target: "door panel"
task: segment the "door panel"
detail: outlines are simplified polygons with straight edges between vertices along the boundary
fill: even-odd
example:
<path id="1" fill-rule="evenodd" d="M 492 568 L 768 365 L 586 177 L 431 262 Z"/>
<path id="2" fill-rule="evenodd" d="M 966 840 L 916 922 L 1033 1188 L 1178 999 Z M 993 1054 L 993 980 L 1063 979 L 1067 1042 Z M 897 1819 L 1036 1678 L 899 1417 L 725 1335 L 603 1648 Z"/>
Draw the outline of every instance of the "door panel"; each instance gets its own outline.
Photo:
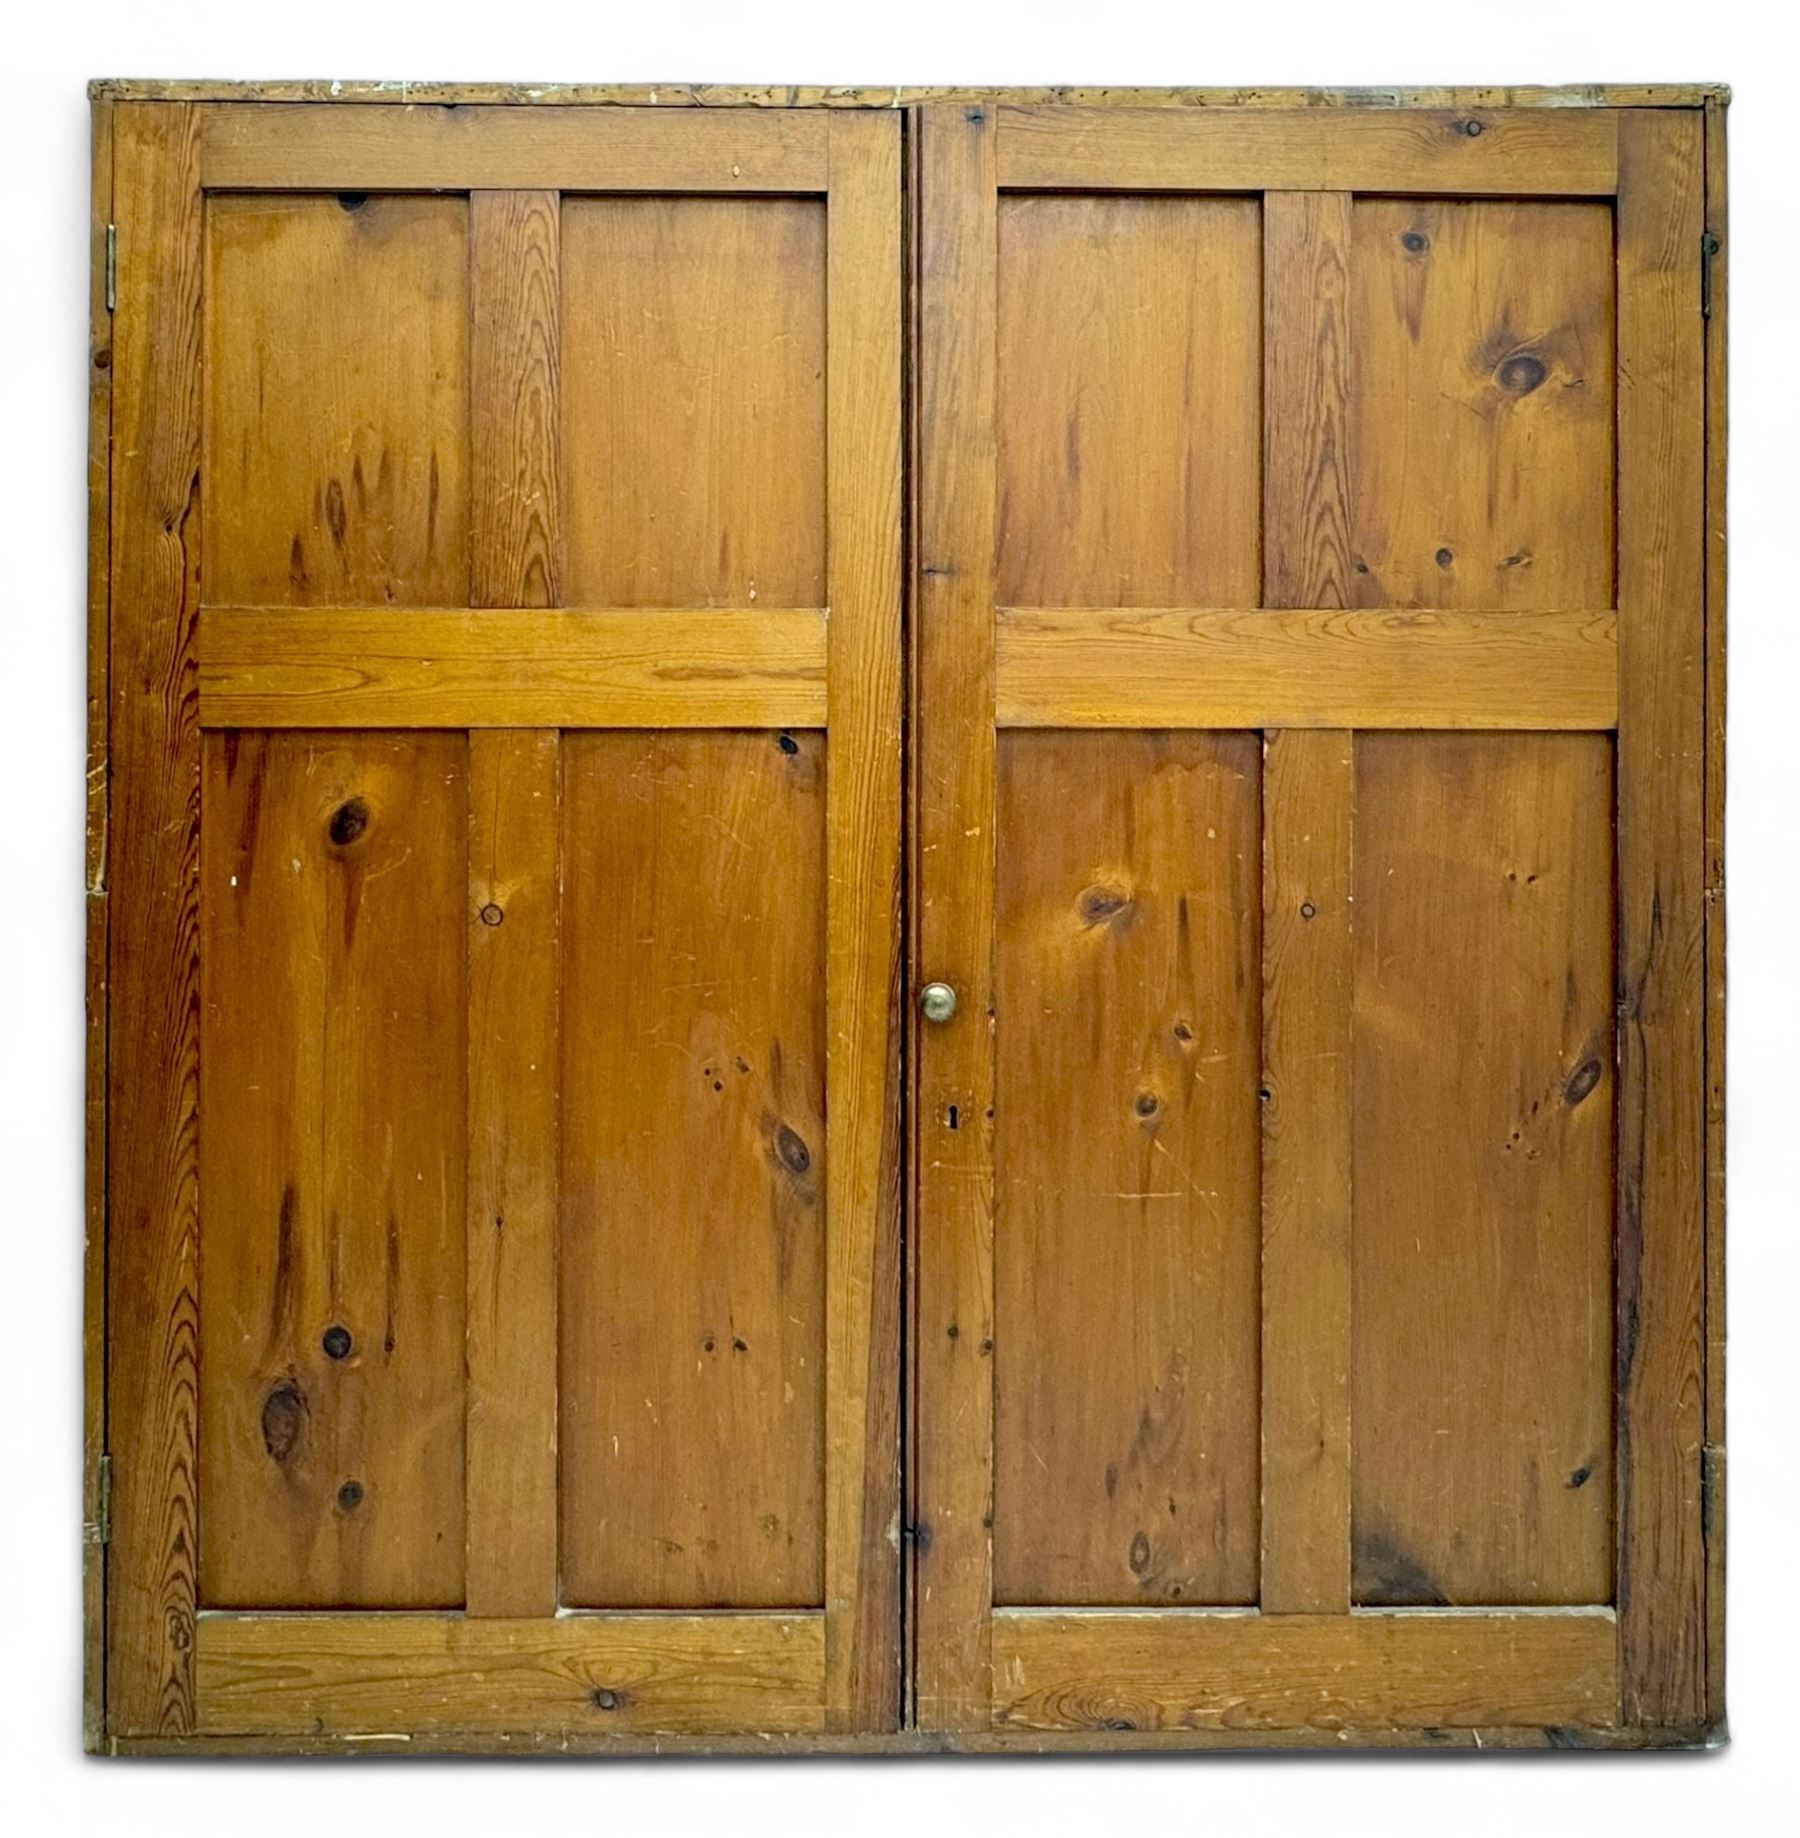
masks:
<path id="1" fill-rule="evenodd" d="M 687 198 L 571 199 L 564 212 L 564 448 L 568 488 L 568 605 L 809 607 L 826 604 L 826 210 L 822 199 Z"/>
<path id="2" fill-rule="evenodd" d="M 1612 748 L 1607 735 L 1366 735 L 1358 738 L 1355 798 L 1351 1396 L 1353 1600 L 1367 1604 L 1543 1605 L 1608 1602 L 1612 1598 L 1614 1076 L 1612 1046 Z"/>
<path id="3" fill-rule="evenodd" d="M 466 199 L 348 193 L 333 195 L 216 195 L 206 210 L 205 594 L 220 605 L 460 605 L 468 594 L 470 525 L 469 211 Z"/>
<path id="4" fill-rule="evenodd" d="M 825 1305 L 823 1240 L 825 1057 L 823 996 L 825 792 L 823 737 L 815 733 L 613 734 L 570 737 L 564 759 L 564 1006 L 583 1025 L 565 1027 L 562 1244 L 562 1568 L 564 1601 L 584 1607 L 807 1607 L 822 1600 Z"/>
<path id="5" fill-rule="evenodd" d="M 1260 209 L 1250 200 L 1029 195 L 1003 196 L 999 210 L 999 593 L 1005 606 L 1238 604 L 1254 597 L 1258 557 L 1258 502 Z"/>
<path id="6" fill-rule="evenodd" d="M 1615 389 L 1613 212 L 1604 203 L 1361 198 L 1353 202 L 1349 230 L 1349 415 L 1356 605 L 1498 610 L 1613 606 Z"/>
<path id="7" fill-rule="evenodd" d="M 921 161 L 918 975 L 958 990 L 953 1014 L 918 1027 L 917 1714 L 922 1727 L 962 1731 L 1679 1724 L 1700 1710 L 1698 1366 L 1698 804 L 1648 782 L 1657 745 L 1699 746 L 1699 313 L 1671 293 L 1699 195 L 1698 122 L 1672 115 L 1290 116 L 1199 112 L 950 106 L 923 111 Z"/>
<path id="8" fill-rule="evenodd" d="M 457 1605 L 463 1597 L 464 836 L 468 825 L 465 737 L 242 733 L 209 731 L 203 744 L 201 958 L 200 1407 L 201 1602 L 218 1607 L 413 1607 Z"/>
<path id="9" fill-rule="evenodd" d="M 995 1257 L 996 1313 L 994 1598 L 1008 1604 L 1242 1603 L 1255 1600 L 1258 1529 L 1258 1135 L 1260 750 L 1248 734 L 1012 732 L 1002 735 L 998 758 L 996 1011 L 1010 1022 L 997 1033 Z"/>
<path id="10" fill-rule="evenodd" d="M 146 875 L 112 939 L 114 975 L 137 1014 L 113 1056 L 115 1270 L 110 1405 L 122 1455 L 108 1681 L 114 1730 L 138 1737 L 560 1729 L 618 1736 L 891 1728 L 900 1717 L 897 1056 L 900 606 L 899 120 L 891 115 L 498 113 L 376 108 L 321 138 L 317 112 L 156 105 L 119 111 L 128 167 L 119 378 L 138 432 L 121 452 L 112 549 L 123 772 Z"/>

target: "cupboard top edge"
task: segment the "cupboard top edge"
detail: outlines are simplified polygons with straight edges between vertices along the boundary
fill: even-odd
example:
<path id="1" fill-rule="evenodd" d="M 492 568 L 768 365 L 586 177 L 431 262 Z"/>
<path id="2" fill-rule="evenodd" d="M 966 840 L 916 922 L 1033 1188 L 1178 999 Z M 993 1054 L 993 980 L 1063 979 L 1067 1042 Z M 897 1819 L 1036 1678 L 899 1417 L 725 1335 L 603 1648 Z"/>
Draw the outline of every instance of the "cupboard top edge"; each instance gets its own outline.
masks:
<path id="1" fill-rule="evenodd" d="M 1050 86 L 747 86 L 691 84 L 498 83 L 303 79 L 256 81 L 108 77 L 91 80 L 87 89 L 91 102 L 381 103 L 750 108 L 901 108 L 936 102 L 988 101 L 1005 105 L 1152 108 L 1695 108 L 1728 105 L 1731 88 L 1723 83 L 1508 86 L 1305 88 Z"/>

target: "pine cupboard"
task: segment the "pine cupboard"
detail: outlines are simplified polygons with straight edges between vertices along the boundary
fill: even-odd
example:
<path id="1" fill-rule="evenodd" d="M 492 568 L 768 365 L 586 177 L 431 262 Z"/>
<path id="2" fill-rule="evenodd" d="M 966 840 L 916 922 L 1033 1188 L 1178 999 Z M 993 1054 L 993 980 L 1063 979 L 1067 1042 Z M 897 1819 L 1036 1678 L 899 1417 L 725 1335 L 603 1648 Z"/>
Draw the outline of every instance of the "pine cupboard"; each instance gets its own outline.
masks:
<path id="1" fill-rule="evenodd" d="M 603 90 L 103 82 L 94 86 L 86 1607 L 89 1746 L 123 1753 L 1678 1745 L 1723 1739 L 1724 92 L 1708 88 L 1379 93 Z"/>

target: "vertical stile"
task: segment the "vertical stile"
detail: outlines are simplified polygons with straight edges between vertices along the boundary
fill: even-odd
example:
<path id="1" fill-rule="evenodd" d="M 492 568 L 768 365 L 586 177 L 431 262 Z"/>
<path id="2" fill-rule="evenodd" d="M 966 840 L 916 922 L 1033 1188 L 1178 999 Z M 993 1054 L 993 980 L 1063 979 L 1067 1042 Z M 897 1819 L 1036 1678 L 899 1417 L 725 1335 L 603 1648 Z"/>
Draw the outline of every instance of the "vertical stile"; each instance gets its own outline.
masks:
<path id="1" fill-rule="evenodd" d="M 113 105 L 98 100 L 93 107 L 91 152 L 93 189 L 90 256 L 87 853 L 85 1164 L 84 1351 L 84 1471 L 88 1493 L 83 1557 L 84 1685 L 84 1740 L 90 1752 L 98 1749 L 105 1735 L 106 1328 L 106 1116 L 108 770 L 110 591 L 110 447 L 112 392 L 112 307 Z"/>
<path id="2" fill-rule="evenodd" d="M 1349 442 L 1350 346 L 1349 276 L 1352 200 L 1348 192 L 1268 192 L 1263 201 L 1264 321 L 1263 605 L 1267 608 L 1339 608 L 1354 605 Z"/>
<path id="3" fill-rule="evenodd" d="M 1620 710 L 1617 755 L 1619 880 L 1618 1567 L 1622 1718 L 1636 1724 L 1695 1727 L 1705 1716 L 1705 1567 L 1700 1500 L 1704 1415 L 1705 1188 L 1704 999 L 1705 990 L 1704 355 L 1698 267 L 1703 221 L 1703 123 L 1695 111 L 1641 110 L 1621 119 L 1618 276 Z"/>
<path id="4" fill-rule="evenodd" d="M 1726 515 L 1728 231 L 1726 173 L 1726 110 L 1721 98 L 1706 103 L 1706 227 L 1712 238 L 1710 314 L 1706 332 L 1706 638 L 1706 805 L 1707 1093 L 1706 1500 L 1703 1524 L 1708 1562 L 1707 1723 L 1716 1725 L 1724 1718 L 1726 1413 L 1725 1408 L 1726 947 L 1725 878 Z"/>
<path id="5" fill-rule="evenodd" d="M 474 729 L 469 745 L 467 1609 L 472 1615 L 549 1616 L 557 1609 L 557 1246 L 559 1190 L 559 930 L 560 733 L 547 729 Z M 554 607 L 559 596 L 560 197 L 549 191 L 476 191 L 470 198 L 472 491 L 471 602 L 478 607 Z"/>
<path id="6" fill-rule="evenodd" d="M 993 1367 L 993 936 L 995 765 L 994 679 L 997 237 L 996 136 L 992 106 L 975 102 L 921 109 L 918 588 L 917 848 L 924 867 L 918 905 L 918 979 L 948 981 L 959 994 L 954 1018 L 921 1031 L 916 1093 L 918 1442 L 914 1537 L 918 1724 L 925 1730 L 984 1729 L 991 1719 Z"/>
<path id="7" fill-rule="evenodd" d="M 471 604 L 477 607 L 546 608 L 561 603 L 560 478 L 561 326 L 560 195 L 552 191 L 475 191 L 470 197 L 472 515 Z"/>
<path id="8" fill-rule="evenodd" d="M 113 1734 L 184 1735 L 194 1728 L 192 1657 L 197 1565 L 198 826 L 199 728 L 193 640 L 199 597 L 201 222 L 197 111 L 187 105 L 127 105 L 115 117 L 120 288 L 114 325 L 116 427 L 111 551 L 112 825 L 129 843 L 113 851 L 107 1147 L 109 1194 L 109 1432 L 114 1471 L 109 1563 L 108 1713 Z"/>
<path id="9" fill-rule="evenodd" d="M 1264 770 L 1263 1398 L 1262 1607 L 1265 1613 L 1346 1613 L 1350 1594 L 1349 1392 L 1352 1056 L 1351 857 L 1354 786 L 1353 735 L 1345 730 L 1283 730 L 1266 734 Z M 1264 201 L 1265 315 L 1264 606 L 1345 607 L 1353 598 L 1347 434 L 1349 391 L 1348 276 L 1351 198 L 1343 192 L 1268 193 Z"/>
<path id="10" fill-rule="evenodd" d="M 1349 1400 L 1352 1056 L 1351 856 L 1354 795 L 1353 735 L 1345 730 L 1291 730 L 1268 732 L 1264 757 L 1263 1105 L 1263 1471 L 1261 1604 L 1265 1613 L 1347 1613 L 1350 1603 L 1350 1427 Z"/>
<path id="11" fill-rule="evenodd" d="M 899 1579 L 892 1537 L 899 1515 L 899 896 L 901 789 L 901 448 L 900 137 L 897 116 L 844 114 L 831 121 L 827 245 L 827 526 L 828 530 L 827 995 L 826 1721 L 828 1729 L 894 1728 L 900 1704 Z"/>
<path id="12" fill-rule="evenodd" d="M 548 1616 L 557 1606 L 557 1336 L 559 909 L 559 733 L 552 728 L 472 731 L 469 746 L 469 895 L 467 1459 L 467 1609 L 473 1615 Z"/>

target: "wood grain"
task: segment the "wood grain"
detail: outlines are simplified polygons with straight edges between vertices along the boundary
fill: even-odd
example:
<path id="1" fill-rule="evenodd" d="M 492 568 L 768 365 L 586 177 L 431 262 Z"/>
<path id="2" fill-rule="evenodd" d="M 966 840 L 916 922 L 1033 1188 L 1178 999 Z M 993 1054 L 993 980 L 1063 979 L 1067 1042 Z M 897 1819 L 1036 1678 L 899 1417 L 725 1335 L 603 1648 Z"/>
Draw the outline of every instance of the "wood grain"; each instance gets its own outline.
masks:
<path id="1" fill-rule="evenodd" d="M 994 124 L 990 108 L 952 105 L 920 113 L 920 187 L 915 749 L 918 881 L 915 984 L 944 979 L 959 993 L 957 1016 L 915 1034 L 915 1200 L 918 1238 L 913 1380 L 917 1394 L 912 1583 L 916 1645 L 914 1691 L 916 1723 L 926 1731 L 980 1729 L 990 1722 L 989 1623 L 992 1600 L 993 1366 L 980 1349 L 993 1338 L 993 1022 L 995 748 L 993 722 L 996 499 L 995 342 L 997 267 Z"/>
<path id="2" fill-rule="evenodd" d="M 182 1736 L 194 1727 L 192 1648 L 197 1563 L 197 1282 L 199 975 L 198 961 L 199 737 L 194 631 L 199 598 L 202 315 L 202 244 L 196 111 L 186 106 L 135 105 L 117 110 L 114 133 L 120 287 L 113 343 L 114 412 L 110 558 L 111 856 L 107 1094 L 108 1270 L 108 1435 L 113 1462 L 112 1541 L 107 1563 L 107 1716 L 113 1732 Z"/>
<path id="3" fill-rule="evenodd" d="M 1004 727 L 1228 727 L 1605 729 L 1618 714 L 1618 619 L 1608 610 L 1525 614 L 1419 611 L 1007 608 L 999 613 L 996 668 L 999 723 Z"/>
<path id="4" fill-rule="evenodd" d="M 1612 1599 L 1611 1291 L 1615 1084 L 1610 1000 L 1612 748 L 1605 736 L 1360 735 L 1356 748 L 1353 1324 L 1351 1370 L 1355 1600 L 1375 1604 L 1593 1604 Z"/>
<path id="5" fill-rule="evenodd" d="M 466 199 L 342 196 L 213 197 L 207 205 L 207 369 L 204 489 L 208 536 L 203 584 L 208 604 L 462 605 L 469 590 L 469 217 Z"/>
<path id="6" fill-rule="evenodd" d="M 99 100 L 92 109 L 88 391 L 87 714 L 86 834 L 83 1325 L 83 1733 L 86 1752 L 97 1752 L 106 1736 L 106 1553 L 105 1549 L 106 1457 L 107 1034 L 109 999 L 108 825 L 110 801 L 110 581 L 113 336 L 107 269 L 108 229 L 113 220 L 113 103 Z"/>
<path id="7" fill-rule="evenodd" d="M 1304 108 L 1209 108 L 1177 111 L 999 106 L 999 184 L 1015 190 L 1236 192 L 1277 190 L 1606 196 L 1614 192 L 1617 173 L 1617 117 L 1602 109 L 1555 113 L 1503 108 L 1363 108 L 1342 112 Z"/>
<path id="8" fill-rule="evenodd" d="M 826 798 L 826 1489 L 825 1493 L 826 1723 L 832 1730 L 897 1728 L 901 1711 L 899 1518 L 900 1204 L 899 1182 L 902 565 L 902 334 L 899 262 L 900 131 L 894 118 L 844 116 L 831 120 L 831 189 L 828 209 L 829 445 L 828 491 L 831 720 Z"/>
<path id="9" fill-rule="evenodd" d="M 1265 734 L 1263 763 L 1262 1484 L 1260 1602 L 1264 1614 L 1345 1614 L 1350 1604 L 1350 1277 L 1352 1097 L 1354 734 L 1348 729 L 1282 729 Z M 1264 606 L 1343 609 L 1355 598 L 1351 521 L 1349 269 L 1353 203 L 1343 192 L 1267 193 L 1264 199 Z"/>
<path id="10" fill-rule="evenodd" d="M 559 417 L 561 400 L 560 198 L 552 191 L 475 191 L 469 198 L 471 486 L 470 601 L 477 607 L 552 607 L 560 600 L 562 491 Z"/>
<path id="11" fill-rule="evenodd" d="M 1706 1439 L 1710 1481 L 1702 1513 L 1708 1560 L 1707 1715 L 1710 1723 L 1722 1726 L 1725 1717 L 1726 1411 L 1726 935 L 1725 858 L 1727 555 L 1727 317 L 1729 286 L 1729 234 L 1726 171 L 1726 109 L 1722 98 L 1706 106 L 1706 223 L 1717 244 L 1712 262 L 1711 310 L 1706 333 L 1706 634 L 1706 742 L 1707 1156 Z"/>
<path id="12" fill-rule="evenodd" d="M 562 1575 L 565 1602 L 594 1607 L 810 1607 L 822 1604 L 825 1350 L 825 754 L 822 735 L 573 733 L 564 740 L 561 1349 Z"/>
<path id="13" fill-rule="evenodd" d="M 1618 1559 L 1622 1716 L 1647 1723 L 1698 1723 L 1706 1713 L 1705 1558 L 1699 1495 L 1704 1428 L 1705 1188 L 1705 599 L 1704 352 L 1694 255 L 1703 225 L 1703 137 L 1696 115 L 1629 117 L 1622 129 L 1619 216 L 1619 605 L 1621 610 L 1618 875 L 1619 941 L 1618 1435 L 1621 1475 Z"/>
<path id="14" fill-rule="evenodd" d="M 1256 1600 L 1258 1536 L 1259 741 L 1251 735 L 1005 734 L 999 752 L 997 936 L 995 1598 L 1007 1604 L 1211 1604 Z"/>
<path id="15" fill-rule="evenodd" d="M 1277 730 L 1266 735 L 1263 766 L 1262 1227 L 1262 1484 L 1260 1604 L 1265 1614 L 1345 1614 L 1350 1604 L 1350 1392 L 1352 1164 L 1352 841 L 1355 801 L 1353 736 L 1343 730 Z"/>
<path id="16" fill-rule="evenodd" d="M 464 868 L 468 819 L 463 736 L 208 735 L 205 743 L 201 875 L 201 1599 L 208 1607 L 426 1607 L 459 1605 L 464 1589 Z"/>
<path id="17" fill-rule="evenodd" d="M 1248 1731 L 1303 1727 L 1317 1740 L 1343 1729 L 1441 1729 L 1486 1725 L 1545 1725 L 1578 1729 L 1612 1723 L 1617 1679 L 1616 1629 L 1610 1612 L 1380 1615 L 1123 1614 L 1011 1611 L 995 1616 L 995 1721 L 999 1727 Z"/>
<path id="18" fill-rule="evenodd" d="M 1355 604 L 1351 515 L 1349 271 L 1353 201 L 1343 192 L 1270 193 L 1263 202 L 1263 605 L 1281 608 L 1341 608 Z"/>
<path id="19" fill-rule="evenodd" d="M 559 1097 L 560 738 L 556 730 L 486 730 L 469 735 L 468 936 L 468 1106 L 466 1499 L 467 1609 L 471 1615 L 525 1617 L 553 1615 L 558 1601 L 557 1423 L 558 1419 L 557 1292 Z"/>
<path id="20" fill-rule="evenodd" d="M 540 611 L 431 609 L 209 607 L 199 619 L 200 720 L 211 727 L 657 727 L 823 726 L 827 699 L 827 618 L 821 609 L 730 611 L 712 609 Z"/>
<path id="21" fill-rule="evenodd" d="M 301 1729 L 379 1739 L 381 1731 L 534 1732 L 538 1738 L 601 1732 L 629 1734 L 814 1731 L 822 1727 L 823 1624 L 819 1615 L 570 1615 L 548 1619 L 477 1619 L 448 1616 L 205 1616 L 197 1629 L 200 1722 L 205 1732 L 274 1735 Z"/>
<path id="22" fill-rule="evenodd" d="M 226 103 L 203 111 L 202 169 L 205 186 L 212 191 L 455 191 L 495 189 L 673 193 L 824 192 L 827 179 L 826 117 L 793 111 L 616 109 L 569 116 L 512 107 L 417 107 L 389 103 L 347 113 L 308 105 L 236 106 Z"/>
<path id="23" fill-rule="evenodd" d="M 1351 258 L 1353 605 L 1513 610 L 1611 606 L 1614 582 L 1612 213 L 1605 205 L 1361 198 L 1354 206 Z"/>
<path id="24" fill-rule="evenodd" d="M 814 200 L 571 198 L 563 208 L 563 421 L 568 604 L 582 606 L 785 606 L 826 603 L 826 209 Z"/>
<path id="25" fill-rule="evenodd" d="M 1248 604 L 1257 598 L 1260 372 L 1243 355 L 1258 348 L 1260 217 L 1254 200 L 1006 197 L 999 205 L 998 428 L 999 509 L 998 592 L 1002 604 L 1156 606 Z"/>

